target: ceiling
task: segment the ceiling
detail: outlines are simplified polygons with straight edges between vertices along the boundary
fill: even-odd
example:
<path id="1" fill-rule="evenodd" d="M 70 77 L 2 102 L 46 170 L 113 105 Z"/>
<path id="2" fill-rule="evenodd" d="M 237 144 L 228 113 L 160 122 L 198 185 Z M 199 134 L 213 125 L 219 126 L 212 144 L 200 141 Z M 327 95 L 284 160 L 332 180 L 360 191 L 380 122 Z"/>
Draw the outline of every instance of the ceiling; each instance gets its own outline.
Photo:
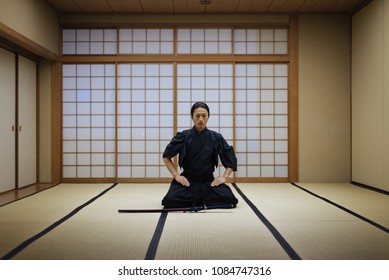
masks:
<path id="1" fill-rule="evenodd" d="M 42 0 L 49 4 L 58 14 L 233 14 L 290 14 L 313 13 L 345 13 L 352 14 L 373 0 Z"/>

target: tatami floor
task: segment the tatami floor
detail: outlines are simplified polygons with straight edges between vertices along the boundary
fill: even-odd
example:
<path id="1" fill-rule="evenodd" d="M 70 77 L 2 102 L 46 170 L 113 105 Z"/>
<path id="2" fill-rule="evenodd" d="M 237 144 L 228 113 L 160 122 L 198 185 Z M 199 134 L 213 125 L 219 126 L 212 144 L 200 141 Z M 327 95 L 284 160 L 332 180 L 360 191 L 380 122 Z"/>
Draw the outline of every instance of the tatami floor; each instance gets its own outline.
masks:
<path id="1" fill-rule="evenodd" d="M 168 184 L 122 184 L 61 184 L 0 206 L 0 255 L 2 259 L 44 259 L 75 260 L 89 259 L 118 260 L 122 259 L 135 260 L 151 259 L 162 260 L 259 260 L 287 260 L 292 259 L 315 260 L 337 260 L 342 259 L 359 260 L 389 260 L 389 198 L 387 194 L 349 184 L 293 184 L 285 183 L 269 184 L 239 183 L 229 185 L 240 201 L 236 209 L 217 209 L 194 213 L 187 212 L 151 213 L 118 213 L 118 209 L 161 208 L 160 202 L 168 188 Z"/>

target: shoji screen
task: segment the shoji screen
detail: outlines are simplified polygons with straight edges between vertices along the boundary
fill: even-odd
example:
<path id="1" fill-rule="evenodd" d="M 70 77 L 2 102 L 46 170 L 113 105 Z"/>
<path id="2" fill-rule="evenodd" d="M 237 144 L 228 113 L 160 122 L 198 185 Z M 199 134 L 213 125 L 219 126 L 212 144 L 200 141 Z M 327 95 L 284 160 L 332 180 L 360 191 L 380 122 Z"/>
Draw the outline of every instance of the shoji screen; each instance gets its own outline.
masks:
<path id="1" fill-rule="evenodd" d="M 63 54 L 69 54 L 88 55 L 117 54 L 117 29 L 67 29 L 63 31 Z"/>
<path id="2" fill-rule="evenodd" d="M 235 122 L 236 150 L 238 161 L 238 166 L 237 177 L 262 178 L 288 178 L 288 64 L 237 64 L 235 67 L 235 85 L 236 89 L 235 96 Z"/>
<path id="3" fill-rule="evenodd" d="M 238 160 L 238 171 L 233 174 L 237 181 L 287 181 L 289 176 L 290 155 L 289 106 L 289 29 L 281 27 L 226 28 L 167 28 L 63 29 L 63 51 L 65 63 L 63 69 L 63 179 L 114 179 L 121 182 L 132 181 L 165 181 L 171 177 L 162 160 L 162 152 L 175 134 L 192 126 L 190 111 L 192 104 L 197 101 L 206 101 L 211 111 L 208 127 L 221 133 L 235 149 Z M 220 165 L 214 176 L 222 175 L 224 168 Z M 93 60 L 106 62 L 94 65 Z"/>
<path id="4" fill-rule="evenodd" d="M 220 132 L 231 145 L 233 144 L 233 128 L 234 124 L 233 109 L 233 64 L 178 64 L 177 69 L 177 115 L 178 131 L 191 128 L 192 124 L 190 113 L 191 105 L 197 101 L 205 101 L 208 105 L 210 109 L 210 117 L 207 126 L 210 129 Z M 223 165 L 215 171 L 217 176 L 222 175 L 224 171 Z"/>
<path id="5" fill-rule="evenodd" d="M 169 177 L 168 172 L 164 166 L 162 159 L 161 152 L 173 135 L 174 131 L 173 80 L 173 64 L 118 64 L 118 100 L 117 125 L 118 135 L 117 139 L 118 167 L 118 178 L 154 178 Z"/>
<path id="6" fill-rule="evenodd" d="M 78 65 L 63 65 L 63 148 L 63 178 L 116 178 L 116 77 L 115 64 L 80 64 Z"/>
<path id="7" fill-rule="evenodd" d="M 192 104 L 197 101 L 205 101 L 210 107 L 211 114 L 208 124 L 208 128 L 219 131 L 231 145 L 234 145 L 238 160 L 238 170 L 234 176 L 241 178 L 288 178 L 288 64 L 177 64 L 177 116 L 178 130 L 187 129 L 193 125 L 190 116 L 190 109 Z M 221 175 L 225 170 L 220 166 L 215 175 Z"/>

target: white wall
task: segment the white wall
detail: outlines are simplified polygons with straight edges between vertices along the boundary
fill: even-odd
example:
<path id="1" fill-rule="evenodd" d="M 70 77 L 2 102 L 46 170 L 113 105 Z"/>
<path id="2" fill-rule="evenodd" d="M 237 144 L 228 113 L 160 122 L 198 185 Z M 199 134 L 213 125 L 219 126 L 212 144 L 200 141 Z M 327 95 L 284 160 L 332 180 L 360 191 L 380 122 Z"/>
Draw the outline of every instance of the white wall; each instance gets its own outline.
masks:
<path id="1" fill-rule="evenodd" d="M 303 15 L 299 17 L 298 62 L 298 70 L 299 128 L 299 182 L 350 182 L 350 30 L 349 17 L 344 15 Z"/>
<path id="2" fill-rule="evenodd" d="M 352 131 L 352 180 L 361 183 L 382 189 L 389 190 L 389 81 L 389 55 L 388 51 L 389 45 L 389 2 L 384 0 L 374 0 L 362 10 L 352 17 L 352 23 L 353 28 L 352 37 Z"/>
<path id="3" fill-rule="evenodd" d="M 0 0 L 0 22 L 46 49 L 47 49 L 56 54 L 58 54 L 59 27 L 57 14 L 45 3 L 41 0 Z"/>

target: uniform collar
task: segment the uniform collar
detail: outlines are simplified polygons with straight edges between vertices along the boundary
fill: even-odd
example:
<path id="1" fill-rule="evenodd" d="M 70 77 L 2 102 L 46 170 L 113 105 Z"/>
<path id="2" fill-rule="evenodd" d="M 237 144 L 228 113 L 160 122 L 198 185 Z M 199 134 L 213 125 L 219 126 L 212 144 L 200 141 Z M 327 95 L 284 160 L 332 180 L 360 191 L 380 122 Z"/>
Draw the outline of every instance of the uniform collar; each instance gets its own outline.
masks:
<path id="1" fill-rule="evenodd" d="M 197 127 L 193 126 L 192 129 L 196 134 L 202 134 L 206 132 L 207 130 L 208 132 L 208 128 L 206 127 L 201 131 L 200 132 L 195 128 Z"/>

